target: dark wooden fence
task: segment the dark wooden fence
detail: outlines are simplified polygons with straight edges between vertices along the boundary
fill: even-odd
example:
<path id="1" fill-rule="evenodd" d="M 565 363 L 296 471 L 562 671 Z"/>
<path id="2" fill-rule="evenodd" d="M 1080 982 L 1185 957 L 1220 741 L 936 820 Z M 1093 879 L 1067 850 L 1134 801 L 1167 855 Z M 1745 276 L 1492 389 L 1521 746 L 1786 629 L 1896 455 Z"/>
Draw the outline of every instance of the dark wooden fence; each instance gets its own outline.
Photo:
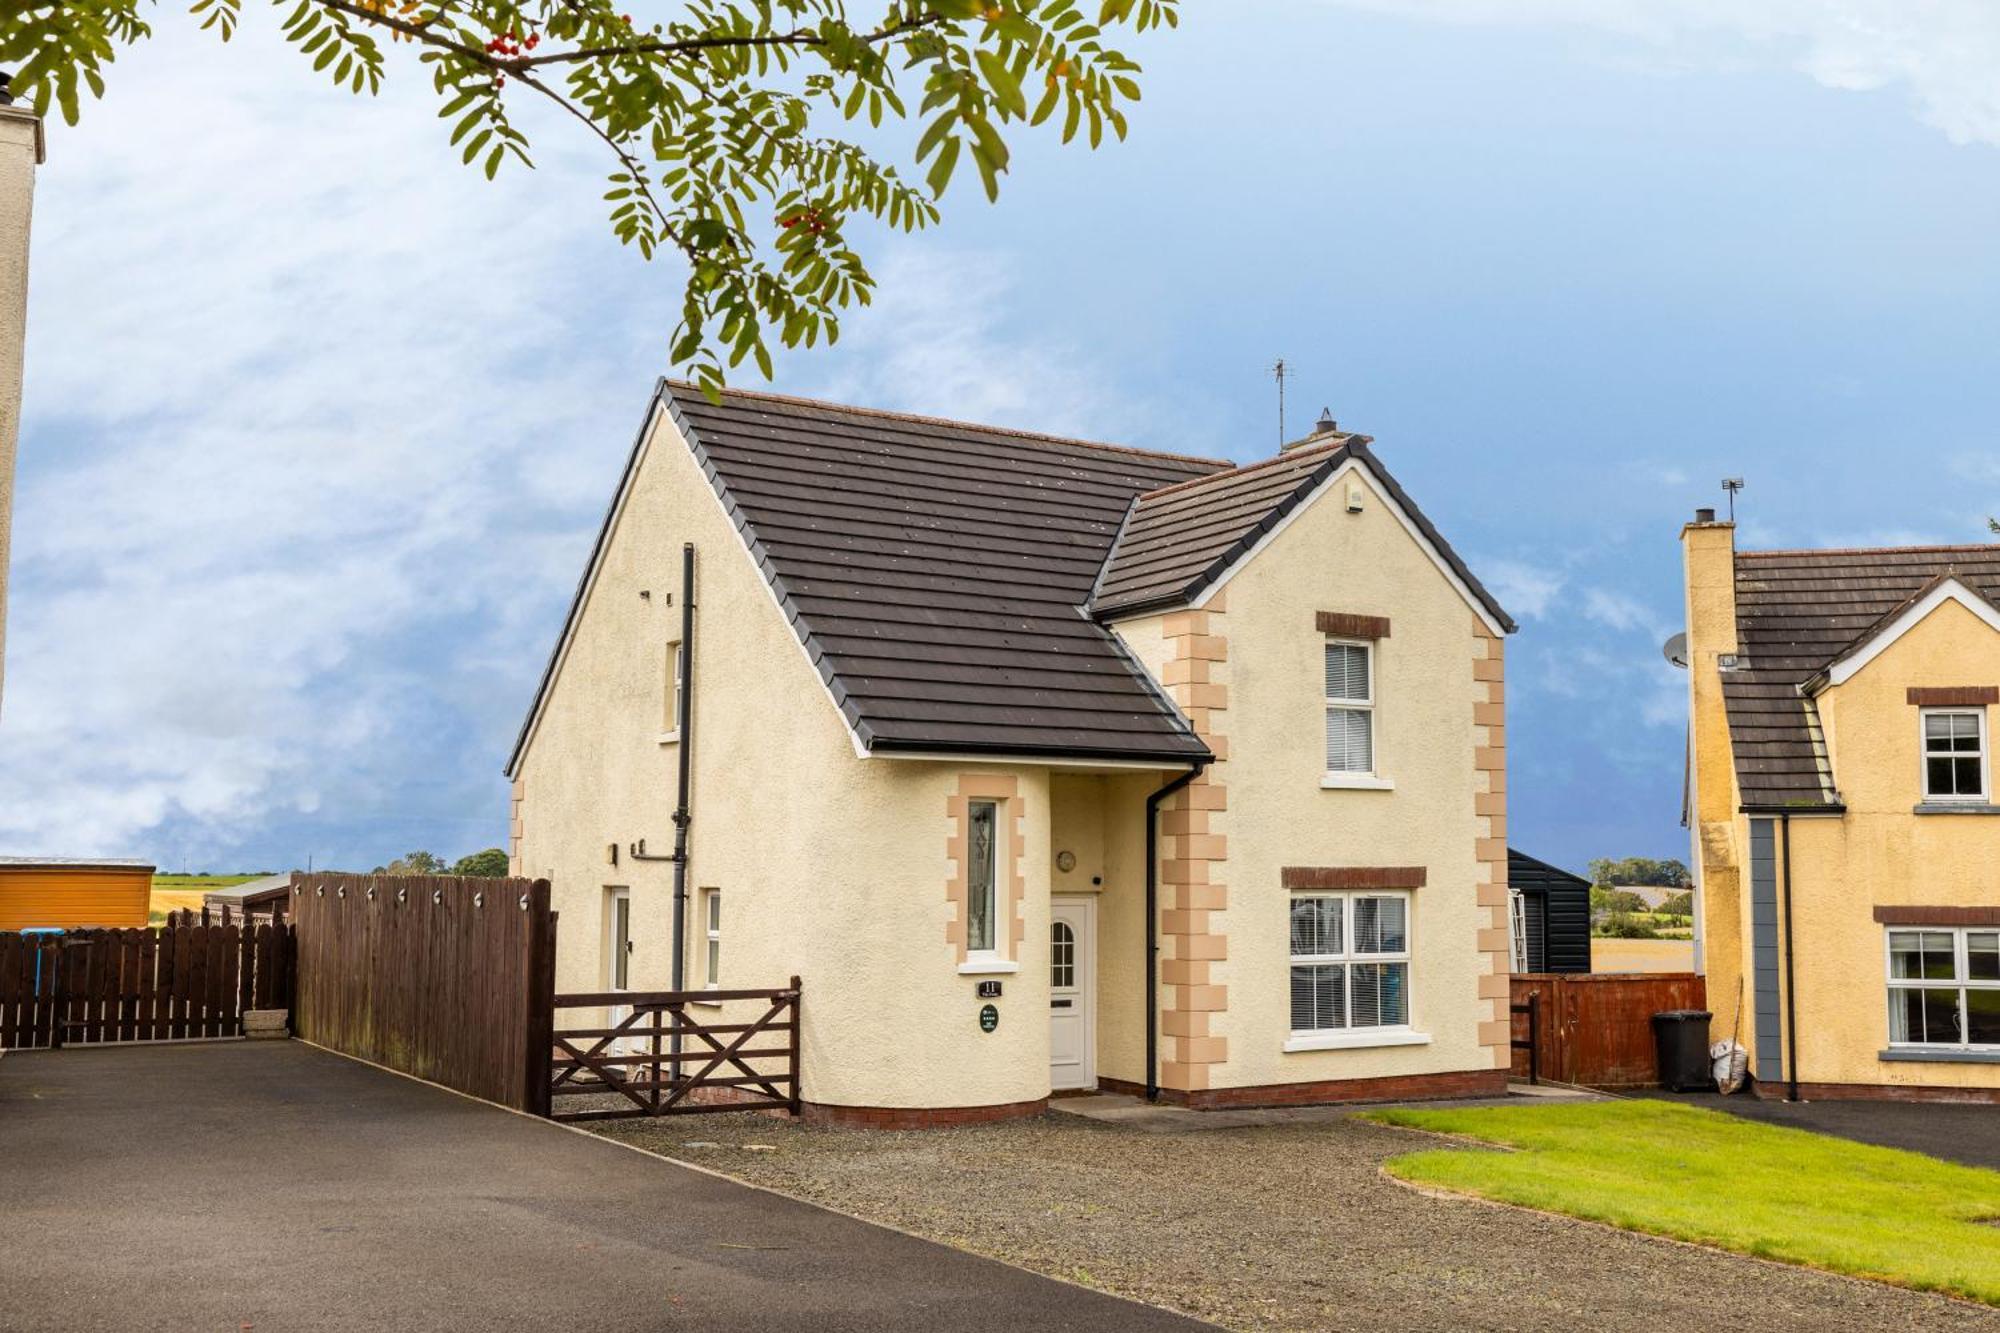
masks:
<path id="1" fill-rule="evenodd" d="M 294 876 L 288 914 L 297 932 L 298 979 L 293 1028 L 305 1040 L 516 1109 L 547 1114 L 556 920 L 546 880 L 316 874 Z"/>
<path id="2" fill-rule="evenodd" d="M 1543 1080 L 1606 1088 L 1632 1088 L 1658 1085 L 1652 1015 L 1661 1011 L 1705 1008 L 1705 978 L 1691 973 L 1652 974 L 1522 974 L 1511 978 L 1514 1039 L 1523 1045 L 1529 1036 L 1527 1007 L 1532 1003 L 1537 1011 L 1533 1073 Z M 1516 1077 L 1529 1077 L 1529 1052 L 1516 1045 L 1513 1072 Z"/>
<path id="3" fill-rule="evenodd" d="M 792 977 L 787 988 L 666 992 L 614 992 L 554 995 L 554 1009 L 587 1011 L 586 1026 L 556 1028 L 549 1080 L 552 1119 L 570 1121 L 777 1109 L 799 1114 L 799 1030 L 800 978 Z M 688 1005 L 748 1003 L 751 1021 L 712 1021 L 688 1012 Z M 629 1011 L 618 1022 L 596 1017 L 616 1008 Z M 561 1104 L 558 1099 L 592 1098 L 590 1105 Z"/>
<path id="4" fill-rule="evenodd" d="M 289 1008 L 292 949 L 291 929 L 281 924 L 204 924 L 180 920 L 161 929 L 83 930 L 57 934 L 0 934 L 0 1049 L 26 1049 L 126 1042 L 240 1036 L 245 1009 Z"/>

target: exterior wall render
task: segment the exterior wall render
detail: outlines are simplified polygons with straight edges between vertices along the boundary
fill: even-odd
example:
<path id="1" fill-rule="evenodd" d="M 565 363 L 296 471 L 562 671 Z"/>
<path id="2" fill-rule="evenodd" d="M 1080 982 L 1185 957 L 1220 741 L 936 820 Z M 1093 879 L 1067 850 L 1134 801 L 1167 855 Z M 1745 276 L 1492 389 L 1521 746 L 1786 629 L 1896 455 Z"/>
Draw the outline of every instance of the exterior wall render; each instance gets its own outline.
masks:
<path id="1" fill-rule="evenodd" d="M 552 880 L 559 913 L 558 990 L 595 990 L 603 986 L 606 888 L 630 890 L 635 988 L 664 989 L 671 981 L 671 863 L 630 857 L 641 838 L 655 857 L 671 847 L 677 744 L 695 746 L 689 876 L 691 957 L 700 890 L 722 890 L 721 963 L 724 986 L 774 985 L 801 975 L 804 1099 L 831 1107 L 908 1108 L 1015 1106 L 1048 1094 L 1047 894 L 1024 892 L 1018 913 L 1019 974 L 1006 976 L 997 1030 L 980 1031 L 975 976 L 963 975 L 945 929 L 955 910 L 942 889 L 957 870 L 949 859 L 947 802 L 970 774 L 1013 783 L 1020 802 L 1017 877 L 1025 886 L 1049 883 L 1049 773 L 1046 767 L 857 758 L 843 721 L 685 443 L 664 419 L 656 423 L 535 732 L 520 765 L 519 869 Z M 678 637 L 680 544 L 692 539 L 698 550 L 692 735 L 674 743 L 659 740 L 666 644 Z M 721 1005 L 718 1022 L 740 1017 Z"/>

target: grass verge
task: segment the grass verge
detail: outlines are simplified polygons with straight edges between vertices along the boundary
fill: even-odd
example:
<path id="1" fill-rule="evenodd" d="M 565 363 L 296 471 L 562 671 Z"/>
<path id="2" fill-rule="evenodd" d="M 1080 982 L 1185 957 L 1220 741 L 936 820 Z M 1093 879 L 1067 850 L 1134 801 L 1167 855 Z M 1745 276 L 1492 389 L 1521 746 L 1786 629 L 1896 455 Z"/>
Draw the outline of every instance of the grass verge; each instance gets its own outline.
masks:
<path id="1" fill-rule="evenodd" d="M 1397 1179 L 1819 1269 L 2000 1305 L 2000 1181 L 2000 1173 L 1667 1102 L 1631 1100 L 1566 1106 L 1445 1110 L 1386 1110 L 1366 1116 L 1381 1123 L 1462 1136 L 1519 1150 L 1509 1153 L 1440 1147 L 1393 1158 L 1384 1167 Z"/>

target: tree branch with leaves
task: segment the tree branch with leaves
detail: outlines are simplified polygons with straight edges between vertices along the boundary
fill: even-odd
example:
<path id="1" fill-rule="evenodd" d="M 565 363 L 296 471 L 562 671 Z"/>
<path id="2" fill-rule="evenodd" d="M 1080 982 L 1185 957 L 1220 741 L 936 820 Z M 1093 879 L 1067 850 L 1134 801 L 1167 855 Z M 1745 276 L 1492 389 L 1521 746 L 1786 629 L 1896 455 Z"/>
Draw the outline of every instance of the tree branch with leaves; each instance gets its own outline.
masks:
<path id="1" fill-rule="evenodd" d="M 746 359 L 770 378 L 773 346 L 808 347 L 837 340 L 841 311 L 870 302 L 876 283 L 847 235 L 862 220 L 910 233 L 932 225 L 952 178 L 968 160 L 990 201 L 1010 160 L 1009 136 L 1045 124 L 1066 143 L 1125 137 L 1127 108 L 1140 99 L 1139 66 L 1107 43 L 1112 34 L 1176 26 L 1179 0 L 896 0 L 858 19 L 844 0 L 689 0 L 670 19 L 641 26 L 613 0 L 275 0 L 282 37 L 326 77 L 359 94 L 379 91 L 393 50 L 405 44 L 428 73 L 453 145 L 491 178 L 510 162 L 532 167 L 529 138 L 509 118 L 510 99 L 523 96 L 556 104 L 606 151 L 610 227 L 648 260 L 664 249 L 683 260 L 688 272 L 670 358 L 712 395 Z M 0 67 L 14 70 L 14 92 L 76 124 L 84 92 L 100 98 L 117 52 L 152 35 L 143 0 L 17 0 L 0 14 Z M 915 119 L 923 125 L 907 164 L 891 161 L 829 128 Z M 190 15 L 227 42 L 238 31 L 243 0 L 193 0 Z"/>

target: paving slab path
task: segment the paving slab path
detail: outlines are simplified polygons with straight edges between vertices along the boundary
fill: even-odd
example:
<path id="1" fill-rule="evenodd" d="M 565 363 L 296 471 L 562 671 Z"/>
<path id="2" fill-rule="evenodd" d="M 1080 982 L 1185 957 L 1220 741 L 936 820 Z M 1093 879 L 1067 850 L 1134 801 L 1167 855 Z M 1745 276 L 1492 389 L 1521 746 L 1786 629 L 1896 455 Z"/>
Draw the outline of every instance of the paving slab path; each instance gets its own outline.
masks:
<path id="1" fill-rule="evenodd" d="M 0 1330 L 240 1331 L 337 1330 L 789 1330 L 1076 1330 L 1147 1333 L 1200 1329 L 1194 1321 L 856 1220 L 465 1098 L 291 1041 L 10 1053 L 0 1070 Z M 701 1138 L 714 1122 L 681 1120 L 684 1137 Z"/>

